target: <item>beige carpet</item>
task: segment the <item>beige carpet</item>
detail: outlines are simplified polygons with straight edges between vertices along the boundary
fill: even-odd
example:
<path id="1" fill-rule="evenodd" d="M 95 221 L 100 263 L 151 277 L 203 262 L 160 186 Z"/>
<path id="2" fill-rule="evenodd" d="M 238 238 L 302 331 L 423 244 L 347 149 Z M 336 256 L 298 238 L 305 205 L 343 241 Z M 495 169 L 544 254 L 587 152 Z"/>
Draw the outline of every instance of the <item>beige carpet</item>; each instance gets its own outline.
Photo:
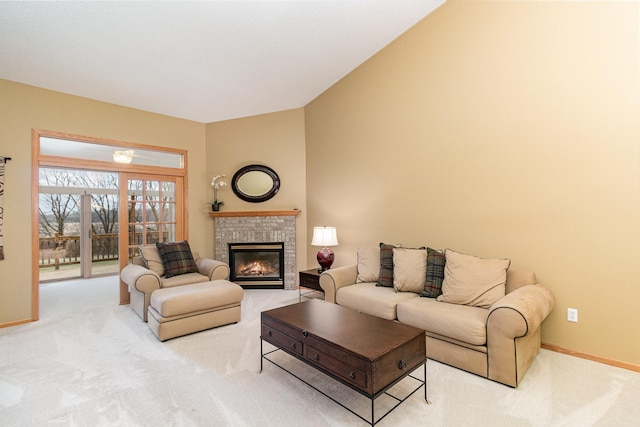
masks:
<path id="1" fill-rule="evenodd" d="M 365 422 L 277 367 L 266 362 L 260 374 L 259 316 L 261 311 L 298 301 L 297 291 L 246 290 L 243 305 L 243 320 L 239 323 L 160 343 L 129 306 L 117 306 L 118 292 L 117 278 L 112 277 L 86 281 L 71 281 L 41 287 L 41 321 L 0 330 L 0 426 L 366 426 Z M 432 361 L 427 364 L 428 388 L 430 405 L 425 404 L 421 389 L 376 425 L 388 426 L 636 426 L 640 417 L 640 374 L 548 351 L 542 350 L 518 389 L 513 389 Z M 282 353 L 273 355 L 293 370 L 367 418 L 370 412 L 369 400 Z M 376 409 L 389 406 L 388 398 L 382 397 L 376 401 Z M 409 386 L 404 381 L 393 390 L 401 393 Z"/>

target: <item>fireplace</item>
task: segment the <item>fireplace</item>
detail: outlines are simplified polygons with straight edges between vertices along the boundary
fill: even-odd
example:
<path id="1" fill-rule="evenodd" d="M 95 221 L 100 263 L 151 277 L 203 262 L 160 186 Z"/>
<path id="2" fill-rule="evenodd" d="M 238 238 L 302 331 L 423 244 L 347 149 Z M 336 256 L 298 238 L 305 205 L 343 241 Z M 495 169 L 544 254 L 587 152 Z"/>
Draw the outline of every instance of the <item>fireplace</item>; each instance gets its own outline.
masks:
<path id="1" fill-rule="evenodd" d="M 267 242 L 265 243 L 228 243 L 229 253 L 230 280 L 246 289 L 284 289 L 284 242 Z"/>

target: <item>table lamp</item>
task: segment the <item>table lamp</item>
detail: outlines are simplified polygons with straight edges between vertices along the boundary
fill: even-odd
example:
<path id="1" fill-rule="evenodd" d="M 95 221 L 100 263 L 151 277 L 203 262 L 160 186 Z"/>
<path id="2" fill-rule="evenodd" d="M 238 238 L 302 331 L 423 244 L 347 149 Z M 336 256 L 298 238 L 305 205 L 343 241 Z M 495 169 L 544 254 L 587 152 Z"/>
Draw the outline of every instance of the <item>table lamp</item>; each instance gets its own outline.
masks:
<path id="1" fill-rule="evenodd" d="M 321 272 L 329 269 L 333 263 L 335 258 L 332 250 L 327 247 L 332 246 L 337 246 L 338 244 L 336 229 L 335 227 L 321 226 L 323 227 L 314 227 L 313 231 L 313 236 L 311 244 L 313 246 L 319 246 L 323 247 L 317 252 L 317 260 L 321 267 Z"/>

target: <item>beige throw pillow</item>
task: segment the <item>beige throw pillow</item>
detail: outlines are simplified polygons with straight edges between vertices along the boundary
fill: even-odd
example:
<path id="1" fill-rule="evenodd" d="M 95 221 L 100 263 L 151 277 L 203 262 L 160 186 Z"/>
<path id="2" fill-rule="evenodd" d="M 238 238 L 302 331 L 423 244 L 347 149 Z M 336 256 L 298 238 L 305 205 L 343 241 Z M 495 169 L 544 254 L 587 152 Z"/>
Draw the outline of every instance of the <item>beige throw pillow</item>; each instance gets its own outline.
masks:
<path id="1" fill-rule="evenodd" d="M 160 253 L 156 246 L 141 246 L 140 249 L 143 257 L 146 263 L 148 268 L 159 275 L 159 276 L 163 276 L 165 272 L 164 267 Z"/>
<path id="2" fill-rule="evenodd" d="M 437 301 L 488 308 L 505 294 L 506 275 L 511 261 L 507 259 L 485 259 L 459 253 L 448 249 L 444 252 L 446 259 L 442 295 L 437 297 Z"/>
<path id="3" fill-rule="evenodd" d="M 393 281 L 394 287 L 397 292 L 412 292 L 419 293 L 424 290 L 426 279 L 427 251 L 423 248 L 421 249 L 395 248 L 393 250 Z"/>
<path id="4" fill-rule="evenodd" d="M 358 249 L 357 256 L 357 274 L 356 283 L 371 282 L 377 282 L 379 277 L 380 269 L 380 248 L 377 246 L 366 246 Z"/>

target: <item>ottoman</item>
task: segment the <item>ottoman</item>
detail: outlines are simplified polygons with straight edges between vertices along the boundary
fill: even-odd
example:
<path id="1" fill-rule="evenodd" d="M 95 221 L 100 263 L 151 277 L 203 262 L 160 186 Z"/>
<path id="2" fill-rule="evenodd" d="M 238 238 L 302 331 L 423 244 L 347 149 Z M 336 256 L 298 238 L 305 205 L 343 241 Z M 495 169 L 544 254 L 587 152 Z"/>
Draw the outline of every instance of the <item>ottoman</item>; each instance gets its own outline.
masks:
<path id="1" fill-rule="evenodd" d="M 215 280 L 209 282 L 205 282 L 160 289 L 156 290 L 152 293 L 148 310 L 148 325 L 155 335 L 162 341 L 192 333 L 240 321 L 241 315 L 241 303 L 243 296 L 243 290 L 240 286 L 226 280 Z"/>

